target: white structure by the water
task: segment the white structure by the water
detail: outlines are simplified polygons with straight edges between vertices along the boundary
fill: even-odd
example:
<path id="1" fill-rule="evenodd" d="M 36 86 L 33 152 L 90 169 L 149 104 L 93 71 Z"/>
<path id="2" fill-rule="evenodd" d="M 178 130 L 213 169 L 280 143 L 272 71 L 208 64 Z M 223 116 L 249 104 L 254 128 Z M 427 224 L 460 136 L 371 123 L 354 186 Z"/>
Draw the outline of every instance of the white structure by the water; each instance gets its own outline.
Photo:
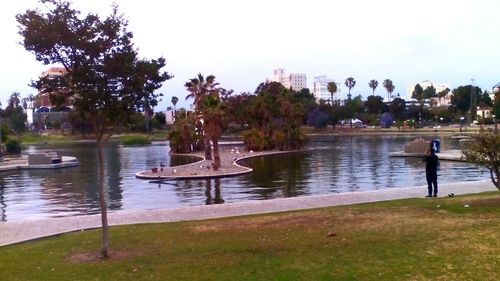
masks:
<path id="1" fill-rule="evenodd" d="M 338 92 L 334 93 L 333 100 L 339 100 L 341 85 L 338 81 L 337 83 L 334 79 L 329 78 L 328 79 L 326 75 L 319 75 L 321 76 L 316 76 L 315 75 L 312 89 L 312 93 L 316 99 L 318 101 L 322 99 L 331 103 L 332 101 L 331 93 L 329 92 L 328 91 L 328 83 L 332 82 L 337 84 L 337 91 Z"/>

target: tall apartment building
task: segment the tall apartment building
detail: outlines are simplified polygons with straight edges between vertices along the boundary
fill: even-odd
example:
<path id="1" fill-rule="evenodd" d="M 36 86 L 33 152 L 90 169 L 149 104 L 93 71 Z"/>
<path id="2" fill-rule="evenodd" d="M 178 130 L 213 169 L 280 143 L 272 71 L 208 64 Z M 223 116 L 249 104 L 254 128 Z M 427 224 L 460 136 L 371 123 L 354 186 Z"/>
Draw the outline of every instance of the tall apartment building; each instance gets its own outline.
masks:
<path id="1" fill-rule="evenodd" d="M 331 103 L 333 102 L 332 97 L 330 92 L 328 92 L 328 83 L 332 82 L 337 84 L 337 92 L 333 95 L 333 100 L 339 100 L 341 85 L 341 84 L 337 82 L 336 83 L 334 79 L 327 78 L 325 75 L 322 75 L 314 77 L 313 87 L 312 88 L 312 93 L 316 99 L 318 101 L 322 99 Z"/>
<path id="2" fill-rule="evenodd" d="M 305 88 L 307 88 L 307 79 L 305 74 L 301 73 L 291 73 L 289 74 L 285 73 L 285 69 L 281 68 L 273 70 L 273 74 L 266 80 L 269 82 L 278 82 L 282 84 L 285 88 L 290 88 L 295 91 L 299 91 Z"/>

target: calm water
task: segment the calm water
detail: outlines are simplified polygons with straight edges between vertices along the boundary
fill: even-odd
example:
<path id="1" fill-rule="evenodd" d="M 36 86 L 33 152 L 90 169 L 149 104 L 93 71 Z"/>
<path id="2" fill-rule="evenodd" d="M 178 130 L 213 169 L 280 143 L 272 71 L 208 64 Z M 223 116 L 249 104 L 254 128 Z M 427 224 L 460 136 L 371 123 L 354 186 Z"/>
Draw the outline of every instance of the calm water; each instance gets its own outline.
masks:
<path id="1" fill-rule="evenodd" d="M 415 137 L 360 136 L 358 137 L 334 137 L 311 141 L 309 145 L 311 151 L 248 159 L 244 164 L 253 168 L 255 172 L 243 176 L 211 180 L 173 181 L 167 184 L 151 184 L 146 181 L 136 179 L 134 174 L 139 171 L 148 169 L 163 162 L 173 166 L 194 161 L 194 158 L 180 157 L 172 157 L 168 156 L 169 146 L 165 143 L 142 147 L 124 147 L 114 144 L 107 145 L 105 151 L 107 159 L 105 170 L 107 178 L 105 180 L 110 211 L 165 208 L 209 204 L 217 204 L 249 200 L 257 200 L 318 194 L 326 194 L 388 188 L 394 188 L 425 184 L 424 162 L 417 158 L 391 158 L 387 155 L 393 151 L 402 150 L 402 146 Z M 24 152 L 52 150 L 64 155 L 77 157 L 82 165 L 78 167 L 56 170 L 39 170 L 4 172 L 0 174 L 0 220 L 7 221 L 31 218 L 68 216 L 98 213 L 97 180 L 97 164 L 95 144 L 73 144 L 54 146 L 30 146 Z M 488 179 L 488 172 L 466 163 L 441 161 L 439 173 L 439 182 L 468 181 Z M 442 137 L 442 147 L 449 149 L 457 148 L 458 142 Z"/>

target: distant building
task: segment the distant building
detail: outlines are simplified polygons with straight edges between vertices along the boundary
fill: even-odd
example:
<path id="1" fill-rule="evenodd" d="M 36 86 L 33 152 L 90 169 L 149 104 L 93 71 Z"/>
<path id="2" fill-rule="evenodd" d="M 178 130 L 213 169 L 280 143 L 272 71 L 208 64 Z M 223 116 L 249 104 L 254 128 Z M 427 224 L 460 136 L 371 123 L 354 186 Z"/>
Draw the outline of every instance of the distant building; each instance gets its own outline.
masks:
<path id="1" fill-rule="evenodd" d="M 36 97 L 34 103 L 34 107 L 36 108 L 45 107 L 49 109 L 50 109 L 55 106 L 51 103 L 50 96 L 53 95 L 57 95 L 58 93 L 49 92 L 45 92 L 41 90 Z M 55 78 L 64 74 L 68 72 L 67 71 L 66 69 L 62 67 L 52 67 L 42 73 L 42 77 Z M 66 102 L 66 106 L 70 106 L 72 102 L 68 100 Z"/>
<path id="2" fill-rule="evenodd" d="M 333 102 L 331 99 L 332 97 L 330 92 L 328 92 L 328 83 L 332 83 L 332 82 L 337 84 L 337 91 L 338 92 L 334 93 L 333 99 L 335 100 L 339 100 L 339 95 L 341 87 L 341 84 L 337 82 L 336 83 L 334 79 L 327 78 L 328 77 L 324 75 L 322 75 L 314 77 L 314 80 L 312 89 L 312 93 L 318 102 L 322 99 L 326 101 L 331 103 Z"/>
<path id="3" fill-rule="evenodd" d="M 41 89 L 34 100 L 31 114 L 32 116 L 27 118 L 32 121 L 33 128 L 38 130 L 58 126 L 67 127 L 70 125 L 67 123 L 69 111 L 70 113 L 73 100 L 68 98 L 67 98 L 64 105 L 56 111 L 54 109 L 54 105 L 51 101 L 50 96 L 60 94 L 63 92 L 45 92 Z M 52 67 L 42 73 L 42 77 L 55 78 L 68 72 L 64 67 Z"/>
<path id="4" fill-rule="evenodd" d="M 273 74 L 266 80 L 269 82 L 278 82 L 282 84 L 285 88 L 291 89 L 295 91 L 299 91 L 305 88 L 307 88 L 307 82 L 306 75 L 302 73 L 291 73 L 289 74 L 285 73 L 285 69 L 281 68 L 273 70 Z"/>
<path id="5" fill-rule="evenodd" d="M 428 80 L 423 81 L 418 83 L 422 88 L 424 90 L 432 86 L 433 87 L 435 88 L 437 94 L 444 91 L 449 88 L 450 92 L 445 96 L 441 98 L 437 97 L 433 98 L 431 98 L 432 102 L 437 106 L 449 106 L 451 102 L 451 97 L 452 93 L 451 90 L 451 86 L 448 84 L 442 84 L 433 82 L 429 80 Z M 412 95 L 414 90 L 417 83 L 412 84 L 408 85 L 407 90 L 407 99 L 410 100 L 412 99 Z"/>
<path id="6" fill-rule="evenodd" d="M 478 106 L 477 108 L 476 115 L 479 119 L 490 118 L 492 117 L 492 108 L 490 107 L 482 107 Z"/>

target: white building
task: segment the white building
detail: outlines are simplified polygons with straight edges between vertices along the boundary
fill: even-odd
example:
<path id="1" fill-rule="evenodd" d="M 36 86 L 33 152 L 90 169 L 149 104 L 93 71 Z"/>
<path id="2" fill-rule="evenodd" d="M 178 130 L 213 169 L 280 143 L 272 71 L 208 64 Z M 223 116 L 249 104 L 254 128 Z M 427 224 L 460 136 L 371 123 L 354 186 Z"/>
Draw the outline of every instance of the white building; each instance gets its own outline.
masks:
<path id="1" fill-rule="evenodd" d="M 336 83 L 334 79 L 327 78 L 325 75 L 322 75 L 314 77 L 314 80 L 312 89 L 312 93 L 318 102 L 322 99 L 326 101 L 332 103 L 331 99 L 332 97 L 330 92 L 328 92 L 328 83 L 332 82 L 337 84 L 337 91 L 338 92 L 334 93 L 333 99 L 335 100 L 339 100 L 341 85 L 341 84 L 337 82 Z"/>
<path id="2" fill-rule="evenodd" d="M 268 82 L 278 82 L 282 84 L 285 88 L 290 88 L 295 91 L 299 91 L 305 88 L 307 88 L 307 82 L 306 75 L 302 73 L 291 73 L 289 74 L 285 73 L 285 69 L 281 68 L 273 70 L 273 74 L 268 78 Z"/>
<path id="3" fill-rule="evenodd" d="M 424 90 L 431 86 L 435 88 L 437 94 L 447 89 L 451 90 L 447 93 L 449 94 L 442 98 L 432 98 L 434 103 L 438 106 L 448 106 L 451 102 L 451 94 L 452 96 L 451 88 L 450 84 L 442 84 L 433 82 L 429 80 L 426 80 L 419 83 L 418 83 L 422 88 Z M 408 100 L 412 99 L 412 95 L 414 90 L 417 83 L 412 84 L 408 85 L 407 90 L 407 98 Z"/>

